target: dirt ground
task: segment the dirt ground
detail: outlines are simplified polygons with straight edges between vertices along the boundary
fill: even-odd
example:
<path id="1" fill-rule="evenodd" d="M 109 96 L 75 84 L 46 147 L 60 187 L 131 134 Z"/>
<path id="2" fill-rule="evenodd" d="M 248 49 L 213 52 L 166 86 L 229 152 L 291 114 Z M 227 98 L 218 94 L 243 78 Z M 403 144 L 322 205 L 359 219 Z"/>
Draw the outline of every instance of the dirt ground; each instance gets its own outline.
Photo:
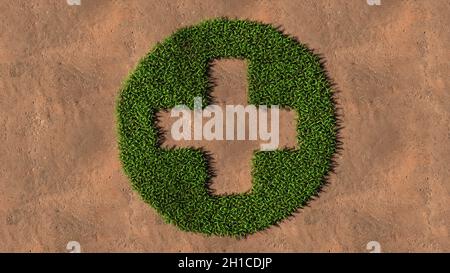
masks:
<path id="1" fill-rule="evenodd" d="M 1 0 L 0 21 L 0 252 L 66 252 L 66 243 L 79 241 L 83 252 L 176 252 L 183 251 L 206 252 L 367 252 L 366 245 L 369 241 L 379 241 L 383 252 L 450 251 L 450 78 L 450 37 L 448 33 L 450 2 L 443 0 L 407 1 L 381 0 L 381 6 L 369 6 L 365 0 L 253 1 L 234 0 L 222 1 L 159 1 L 135 0 L 119 1 L 81 0 L 80 6 L 69 6 L 65 0 L 19 1 Z M 323 193 L 297 214 L 279 225 L 243 239 L 211 237 L 181 231 L 167 223 L 132 190 L 118 159 L 115 119 L 115 101 L 122 82 L 140 59 L 153 46 L 179 28 L 218 16 L 257 20 L 279 26 L 326 58 L 326 68 L 335 83 L 342 122 L 343 149 L 336 159 L 338 165 Z M 218 142 L 216 149 L 225 160 L 215 167 L 224 175 L 229 160 L 245 178 L 249 152 L 232 160 Z M 224 75 L 242 74 L 242 66 L 225 65 Z M 243 84 L 238 77 L 229 82 L 230 86 Z M 241 149 L 249 151 L 250 145 Z"/>

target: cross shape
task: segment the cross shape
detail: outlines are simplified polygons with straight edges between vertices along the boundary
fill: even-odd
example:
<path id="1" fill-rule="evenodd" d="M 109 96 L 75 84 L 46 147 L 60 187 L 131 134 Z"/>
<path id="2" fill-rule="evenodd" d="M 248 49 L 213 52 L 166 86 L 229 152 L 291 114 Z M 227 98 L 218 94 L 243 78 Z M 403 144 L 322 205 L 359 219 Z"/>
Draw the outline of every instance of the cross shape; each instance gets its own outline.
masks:
<path id="1" fill-rule="evenodd" d="M 251 172 L 251 162 L 253 151 L 259 150 L 260 144 L 265 142 L 261 140 L 222 140 L 174 140 L 170 133 L 172 125 L 177 118 L 172 118 L 169 111 L 160 111 L 158 114 L 159 126 L 162 130 L 164 134 L 162 148 L 175 147 L 187 147 L 202 148 L 210 152 L 213 160 L 211 165 L 215 174 L 210 185 L 210 189 L 213 194 L 220 195 L 246 192 L 250 191 L 252 185 Z M 212 70 L 211 76 L 216 84 L 212 91 L 212 97 L 213 103 L 225 110 L 225 105 L 247 105 L 247 79 L 246 81 L 247 69 L 246 62 L 242 60 L 232 59 L 214 60 L 211 66 Z M 296 148 L 297 144 L 296 137 L 296 130 L 295 111 L 280 108 L 279 117 L 279 144 L 278 149 L 287 148 Z M 246 122 L 246 136 L 248 136 L 248 122 Z M 268 126 L 270 127 L 270 116 L 269 114 Z M 209 119 L 203 118 L 203 124 Z"/>

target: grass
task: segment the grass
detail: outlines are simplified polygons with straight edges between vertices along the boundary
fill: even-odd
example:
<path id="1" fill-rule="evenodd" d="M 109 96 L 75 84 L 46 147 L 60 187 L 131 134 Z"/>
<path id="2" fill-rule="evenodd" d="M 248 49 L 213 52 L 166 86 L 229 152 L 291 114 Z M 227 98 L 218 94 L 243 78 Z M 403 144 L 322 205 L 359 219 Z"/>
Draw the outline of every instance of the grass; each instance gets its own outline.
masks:
<path id="1" fill-rule="evenodd" d="M 124 84 L 117 102 L 117 112 L 120 158 L 134 189 L 170 223 L 174 224 L 183 230 L 223 236 L 244 236 L 259 231 L 279 222 L 295 212 L 319 192 L 332 165 L 332 158 L 336 150 L 336 119 L 331 86 L 321 65 L 320 58 L 294 39 L 283 34 L 272 26 L 250 21 L 221 19 L 207 20 L 197 25 L 179 30 L 162 42 L 143 58 Z M 209 67 L 212 60 L 221 58 L 245 58 L 248 62 L 248 103 L 258 105 L 277 105 L 293 109 L 297 112 L 297 132 L 298 150 L 287 149 L 268 152 L 255 151 L 252 161 L 252 190 L 248 193 L 229 195 L 210 195 L 207 186 L 212 177 L 208 157 L 204 151 L 192 148 L 164 149 L 160 147 L 160 132 L 156 124 L 156 112 L 184 103 L 193 109 L 194 96 L 202 96 L 204 107 L 209 103 L 212 84 L 209 79 Z"/>

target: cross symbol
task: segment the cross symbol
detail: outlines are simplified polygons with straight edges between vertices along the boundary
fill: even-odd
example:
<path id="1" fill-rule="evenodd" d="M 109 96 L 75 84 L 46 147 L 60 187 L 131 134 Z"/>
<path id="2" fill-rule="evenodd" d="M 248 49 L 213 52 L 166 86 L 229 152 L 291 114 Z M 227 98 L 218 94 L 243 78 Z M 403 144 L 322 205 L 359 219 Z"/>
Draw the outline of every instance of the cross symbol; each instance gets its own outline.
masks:
<path id="1" fill-rule="evenodd" d="M 162 148 L 175 147 L 187 147 L 202 148 L 210 152 L 212 157 L 212 167 L 216 175 L 212 180 L 210 188 L 214 194 L 219 195 L 247 192 L 252 188 L 251 163 L 253 151 L 259 150 L 260 144 L 266 142 L 259 140 L 174 140 L 170 133 L 172 124 L 175 122 L 176 118 L 172 118 L 169 111 L 162 111 L 158 113 L 159 126 L 162 130 L 164 135 L 163 139 Z M 216 85 L 212 91 L 213 103 L 224 109 L 226 105 L 247 105 L 247 67 L 245 61 L 233 59 L 223 59 L 221 60 L 215 60 L 212 64 L 212 71 L 211 75 L 214 80 Z M 280 108 L 279 117 L 279 142 L 278 149 L 287 148 L 297 148 L 296 133 L 296 115 L 295 111 Z M 246 136 L 248 136 L 248 120 L 246 120 Z M 268 126 L 270 126 L 270 117 L 269 115 Z M 204 124 L 208 118 L 203 118 Z"/>

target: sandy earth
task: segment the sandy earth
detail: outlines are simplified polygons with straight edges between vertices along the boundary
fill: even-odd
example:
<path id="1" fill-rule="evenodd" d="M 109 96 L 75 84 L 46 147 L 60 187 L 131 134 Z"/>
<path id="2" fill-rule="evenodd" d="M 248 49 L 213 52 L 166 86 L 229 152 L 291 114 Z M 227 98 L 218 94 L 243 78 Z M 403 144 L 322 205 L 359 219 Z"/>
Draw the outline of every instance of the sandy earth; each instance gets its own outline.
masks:
<path id="1" fill-rule="evenodd" d="M 449 229 L 450 225 L 450 81 L 450 36 L 448 32 L 450 4 L 447 0 L 406 1 L 382 0 L 381 6 L 368 6 L 365 0 L 255 1 L 120 1 L 82 0 L 81 6 L 68 6 L 65 0 L 19 1 L 1 0 L 0 16 L 0 251 L 31 252 L 65 252 L 67 241 L 79 240 L 83 251 L 207 252 L 211 251 L 338 252 L 366 252 L 367 241 L 379 241 L 384 252 L 413 251 L 450 251 Z M 297 214 L 279 225 L 243 239 L 212 237 L 180 231 L 174 226 L 163 223 L 159 215 L 132 191 L 118 160 L 115 123 L 115 100 L 122 82 L 138 61 L 150 48 L 179 28 L 218 16 L 253 19 L 280 26 L 326 58 L 326 67 L 336 86 L 343 128 L 341 132 L 343 149 L 336 159 L 338 165 L 323 193 Z M 229 149 L 245 151 L 236 159 L 232 158 L 222 142 L 214 147 L 225 164 L 215 164 L 220 174 L 226 173 L 228 161 L 239 168 L 235 177 L 246 177 L 248 159 L 255 144 L 247 143 Z M 242 65 L 223 65 L 224 75 L 239 75 L 217 87 L 242 86 Z M 221 189 L 246 190 L 228 183 L 225 176 L 212 183 Z M 248 184 L 243 178 L 236 186 Z"/>

